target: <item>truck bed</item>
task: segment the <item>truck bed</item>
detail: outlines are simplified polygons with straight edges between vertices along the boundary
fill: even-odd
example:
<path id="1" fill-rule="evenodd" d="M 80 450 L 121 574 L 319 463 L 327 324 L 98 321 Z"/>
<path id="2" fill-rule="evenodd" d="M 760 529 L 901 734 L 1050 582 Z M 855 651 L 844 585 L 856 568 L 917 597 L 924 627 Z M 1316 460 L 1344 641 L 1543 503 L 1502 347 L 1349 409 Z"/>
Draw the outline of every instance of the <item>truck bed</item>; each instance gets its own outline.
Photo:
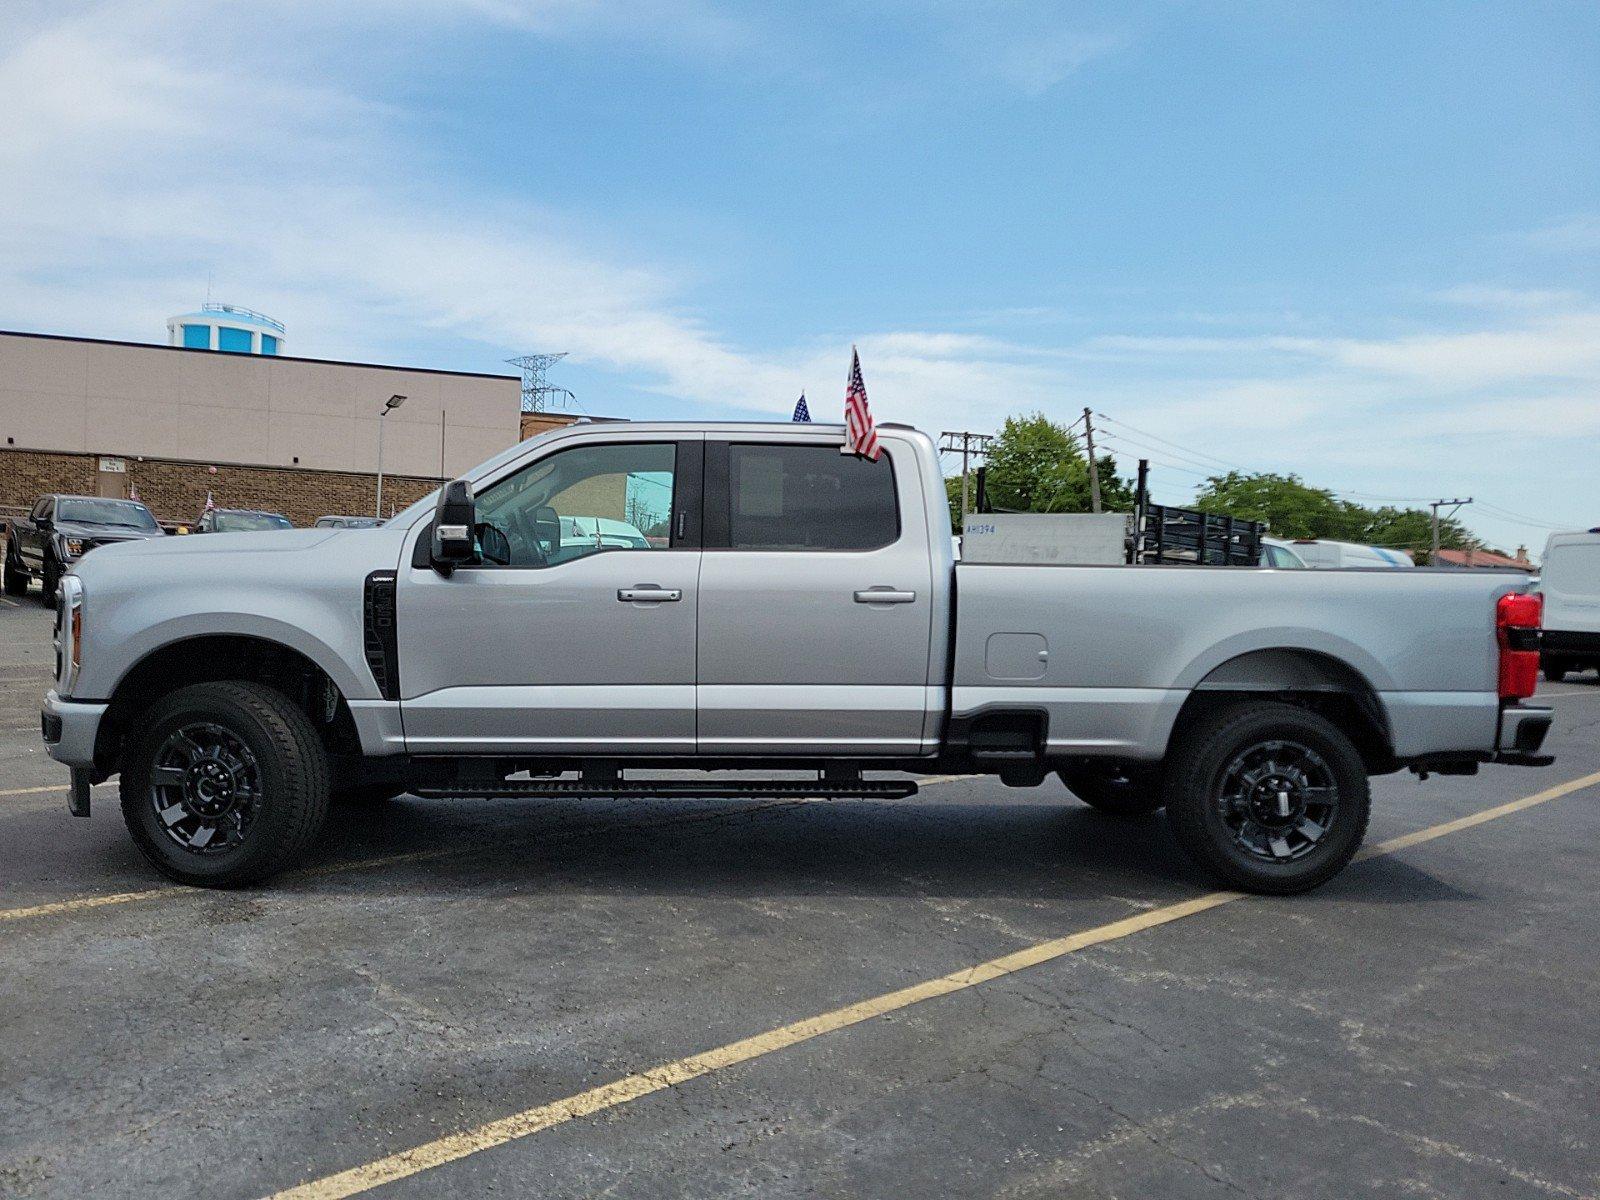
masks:
<path id="1" fill-rule="evenodd" d="M 1179 566 L 1079 566 L 959 564 L 955 570 L 956 611 L 952 714 L 957 720 L 1006 709 L 1043 711 L 1051 753 L 1159 759 L 1189 690 L 1258 690 L 1288 676 L 1311 682 L 1355 676 L 1375 697 L 1389 728 L 1395 755 L 1407 757 L 1493 745 L 1498 718 L 1494 614 L 1497 597 L 1526 586 L 1521 578 L 1497 573 L 1448 570 L 1279 571 L 1270 569 Z"/>

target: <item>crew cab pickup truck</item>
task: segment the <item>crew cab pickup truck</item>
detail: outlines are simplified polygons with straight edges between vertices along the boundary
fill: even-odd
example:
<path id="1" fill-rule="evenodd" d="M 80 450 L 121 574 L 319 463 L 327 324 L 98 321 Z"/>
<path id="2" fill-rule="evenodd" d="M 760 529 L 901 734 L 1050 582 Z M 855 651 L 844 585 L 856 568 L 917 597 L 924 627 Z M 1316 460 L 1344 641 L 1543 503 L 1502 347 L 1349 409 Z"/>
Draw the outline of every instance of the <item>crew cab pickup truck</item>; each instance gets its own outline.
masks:
<path id="1" fill-rule="evenodd" d="M 330 802 L 397 796 L 906 796 L 926 772 L 991 774 L 1008 786 L 1036 786 L 1054 772 L 1087 804 L 1125 818 L 1165 809 L 1177 839 L 1200 863 L 1233 886 L 1283 894 L 1317 886 L 1350 861 L 1368 825 L 1369 775 L 1403 769 L 1468 774 L 1487 761 L 1538 766 L 1552 711 L 1533 705 L 1540 603 L 1517 579 L 1491 572 L 964 564 L 953 562 L 945 488 L 934 443 L 909 427 L 880 425 L 880 459 L 842 454 L 836 425 L 576 425 L 514 447 L 372 530 L 319 529 L 170 539 L 99 549 L 63 579 L 57 622 L 58 676 L 42 713 L 49 754 L 72 768 L 71 811 L 88 816 L 91 784 L 119 774 L 123 818 L 155 868 L 185 883 L 216 886 L 259 880 L 294 864 L 315 840 Z M 567 519 L 602 514 L 653 534 L 630 543 L 566 536 Z"/>
<path id="2" fill-rule="evenodd" d="M 12 521 L 8 527 L 3 568 L 5 593 L 14 596 L 24 595 L 32 578 L 41 580 L 43 602 L 54 604 L 57 584 L 63 572 L 91 549 L 118 542 L 162 537 L 165 533 L 150 510 L 138 501 L 110 498 L 54 494 L 38 497 L 26 516 Z"/>

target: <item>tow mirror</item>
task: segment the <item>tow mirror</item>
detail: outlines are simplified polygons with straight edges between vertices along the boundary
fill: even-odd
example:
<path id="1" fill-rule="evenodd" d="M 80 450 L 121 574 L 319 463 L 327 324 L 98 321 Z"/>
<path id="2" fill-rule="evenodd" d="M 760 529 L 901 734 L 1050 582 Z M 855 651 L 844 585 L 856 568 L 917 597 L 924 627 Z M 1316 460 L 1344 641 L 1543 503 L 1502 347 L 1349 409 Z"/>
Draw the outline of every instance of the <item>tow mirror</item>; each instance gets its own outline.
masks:
<path id="1" fill-rule="evenodd" d="M 441 488 L 436 505 L 432 534 L 431 556 L 434 567 L 447 576 L 456 566 L 477 561 L 475 542 L 475 503 L 471 483 L 464 479 L 457 479 L 446 484 Z"/>

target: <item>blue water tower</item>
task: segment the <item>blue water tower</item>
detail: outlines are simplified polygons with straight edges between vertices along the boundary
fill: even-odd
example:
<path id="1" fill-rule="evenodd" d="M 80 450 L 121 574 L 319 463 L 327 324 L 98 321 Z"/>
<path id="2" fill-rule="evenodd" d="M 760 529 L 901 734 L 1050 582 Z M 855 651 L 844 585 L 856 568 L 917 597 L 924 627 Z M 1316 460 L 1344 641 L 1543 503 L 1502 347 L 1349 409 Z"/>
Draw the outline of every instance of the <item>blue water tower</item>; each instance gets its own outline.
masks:
<path id="1" fill-rule="evenodd" d="M 170 346 L 247 354 L 276 355 L 284 353 L 285 329 L 283 324 L 259 312 L 236 305 L 206 302 L 199 311 L 173 316 L 167 322 Z"/>

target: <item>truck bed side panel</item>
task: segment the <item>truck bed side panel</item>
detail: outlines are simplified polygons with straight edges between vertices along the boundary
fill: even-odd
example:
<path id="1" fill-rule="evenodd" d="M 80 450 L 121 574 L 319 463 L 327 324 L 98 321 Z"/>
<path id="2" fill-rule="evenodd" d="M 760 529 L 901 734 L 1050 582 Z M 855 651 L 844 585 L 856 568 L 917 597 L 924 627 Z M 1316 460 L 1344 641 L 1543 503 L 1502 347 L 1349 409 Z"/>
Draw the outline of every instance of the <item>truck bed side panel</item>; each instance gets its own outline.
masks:
<path id="1" fill-rule="evenodd" d="M 1523 586 L 1520 578 L 1491 572 L 1410 570 L 1290 571 L 1245 568 L 957 565 L 957 627 L 952 713 L 958 719 L 997 709 L 1040 709 L 1047 715 L 1047 742 L 1052 753 L 1160 758 L 1184 700 L 1220 665 L 1255 650 L 1289 649 L 1325 655 L 1349 667 L 1377 693 L 1398 756 L 1493 747 L 1498 711 L 1493 615 L 1496 597 Z"/>

